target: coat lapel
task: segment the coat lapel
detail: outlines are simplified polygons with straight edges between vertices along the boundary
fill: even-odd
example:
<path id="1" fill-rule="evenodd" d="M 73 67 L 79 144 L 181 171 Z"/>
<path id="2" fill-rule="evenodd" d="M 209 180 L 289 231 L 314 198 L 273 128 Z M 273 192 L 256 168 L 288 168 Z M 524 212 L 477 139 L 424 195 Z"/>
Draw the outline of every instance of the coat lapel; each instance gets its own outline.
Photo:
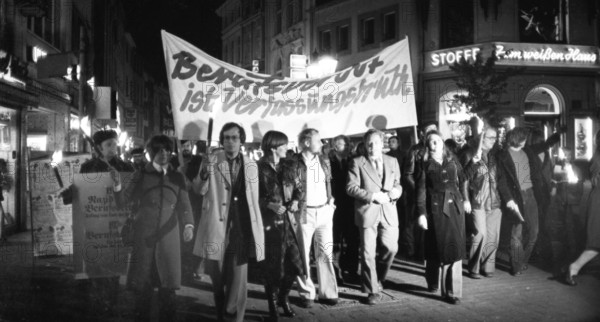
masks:
<path id="1" fill-rule="evenodd" d="M 229 165 L 224 154 L 220 155 L 219 156 L 218 161 L 217 170 L 223 178 L 225 182 L 228 187 L 231 187 L 231 179 Z"/>
<path id="2" fill-rule="evenodd" d="M 380 187 L 382 187 L 382 181 L 377 172 L 377 171 L 366 157 L 363 157 L 363 161 L 362 166 L 369 177 Z"/>

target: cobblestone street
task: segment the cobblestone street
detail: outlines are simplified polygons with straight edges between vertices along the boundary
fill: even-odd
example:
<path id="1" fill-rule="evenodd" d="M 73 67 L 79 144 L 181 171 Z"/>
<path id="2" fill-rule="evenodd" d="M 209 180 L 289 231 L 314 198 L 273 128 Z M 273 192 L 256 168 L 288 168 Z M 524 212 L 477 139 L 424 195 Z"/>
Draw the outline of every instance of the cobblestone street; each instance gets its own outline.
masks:
<path id="1" fill-rule="evenodd" d="M 299 321 L 527 321 L 598 321 L 600 317 L 600 273 L 597 263 L 581 273 L 578 279 L 579 286 L 571 287 L 549 279 L 550 274 L 535 263 L 520 277 L 512 277 L 499 262 L 500 268 L 494 277 L 474 280 L 465 276 L 463 280 L 464 296 L 459 305 L 450 305 L 440 300 L 439 295 L 428 293 L 423 275 L 423 265 L 397 259 L 385 288 L 383 300 L 379 305 L 369 306 L 363 303 L 365 296 L 357 285 L 340 287 L 340 303 L 333 308 L 317 303 L 310 309 L 294 308 L 298 315 L 295 319 L 281 319 Z M 125 279 L 121 277 L 121 287 L 118 303 L 112 310 L 105 312 L 98 308 L 85 305 L 80 282 L 73 280 L 68 257 L 37 259 L 32 267 L 31 249 L 27 242 L 10 241 L 1 248 L 0 283 L 0 320 L 8 321 L 132 321 L 132 296 L 124 287 Z M 178 321 L 215 321 L 213 302 L 209 278 L 194 285 L 187 283 L 178 293 Z M 251 321 L 266 321 L 268 309 L 262 285 L 250 284 L 246 320 Z M 298 303 L 298 294 L 294 289 L 291 294 L 292 304 Z M 156 309 L 156 302 L 148 306 Z"/>

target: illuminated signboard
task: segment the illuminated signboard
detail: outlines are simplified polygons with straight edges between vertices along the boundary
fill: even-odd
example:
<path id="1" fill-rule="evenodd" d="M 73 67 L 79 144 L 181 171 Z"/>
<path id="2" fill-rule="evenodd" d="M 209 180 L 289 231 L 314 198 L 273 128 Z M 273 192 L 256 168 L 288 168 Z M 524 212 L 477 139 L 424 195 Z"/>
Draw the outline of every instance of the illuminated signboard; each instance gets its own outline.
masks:
<path id="1" fill-rule="evenodd" d="M 547 44 L 509 43 L 499 43 L 485 43 L 474 46 L 469 46 L 440 50 L 426 53 L 426 62 L 425 71 L 428 72 L 449 70 L 449 66 L 463 59 L 469 61 L 473 61 L 477 54 L 481 54 L 484 58 L 490 56 L 494 50 L 498 60 L 496 64 L 501 65 L 524 66 L 547 66 L 562 67 L 585 68 L 600 68 L 600 62 L 597 47 L 586 46 Z"/>
<path id="2" fill-rule="evenodd" d="M 468 48 L 449 51 L 438 52 L 431 54 L 431 64 L 435 67 L 445 65 L 450 65 L 462 59 L 469 60 L 473 60 L 480 51 L 480 48 L 476 47 Z"/>

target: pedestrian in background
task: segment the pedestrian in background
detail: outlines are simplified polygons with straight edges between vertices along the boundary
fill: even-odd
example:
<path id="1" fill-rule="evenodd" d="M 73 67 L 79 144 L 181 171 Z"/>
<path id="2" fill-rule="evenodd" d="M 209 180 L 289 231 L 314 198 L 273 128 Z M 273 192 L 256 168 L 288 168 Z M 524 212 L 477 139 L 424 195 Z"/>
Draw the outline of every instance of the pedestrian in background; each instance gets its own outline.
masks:
<path id="1" fill-rule="evenodd" d="M 423 232 L 416 225 L 416 220 L 418 217 L 417 205 L 416 184 L 418 180 L 418 175 L 422 172 L 420 168 L 424 157 L 426 153 L 426 145 L 425 140 L 428 133 L 432 131 L 437 131 L 437 124 L 434 122 L 427 122 L 420 125 L 419 134 L 419 142 L 410 147 L 402 167 L 402 183 L 404 190 L 404 196 L 406 201 L 405 220 L 405 225 L 401 227 L 402 231 L 401 235 L 400 248 L 403 253 L 409 258 L 422 261 L 424 249 Z"/>
<path id="2" fill-rule="evenodd" d="M 342 285 L 347 281 L 353 283 L 358 283 L 360 279 L 358 274 L 360 239 L 358 229 L 354 222 L 354 200 L 346 193 L 346 185 L 348 178 L 349 163 L 351 159 L 350 148 L 350 141 L 348 137 L 344 135 L 338 135 L 332 140 L 333 144 L 333 149 L 329 156 L 331 165 L 332 179 L 332 194 L 335 200 L 336 207 L 334 213 L 333 225 L 334 255 L 334 267 L 336 274 L 338 285 Z"/>
<path id="3" fill-rule="evenodd" d="M 575 277 L 584 266 L 598 255 L 600 248 L 600 161 L 600 130 L 595 135 L 596 150 L 592 158 L 590 166 L 590 176 L 592 184 L 592 189 L 588 198 L 587 211 L 587 239 L 585 249 L 575 261 L 570 264 L 565 274 L 565 279 L 566 283 L 573 286 L 577 284 Z"/>

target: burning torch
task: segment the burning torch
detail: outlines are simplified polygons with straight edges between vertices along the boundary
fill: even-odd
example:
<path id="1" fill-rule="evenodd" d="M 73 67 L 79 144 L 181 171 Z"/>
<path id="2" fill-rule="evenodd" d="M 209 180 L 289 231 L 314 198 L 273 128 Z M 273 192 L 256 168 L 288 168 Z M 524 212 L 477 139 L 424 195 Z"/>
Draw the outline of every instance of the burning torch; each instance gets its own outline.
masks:
<path id="1" fill-rule="evenodd" d="M 85 139 L 89 142 L 91 146 L 95 151 L 98 157 L 102 156 L 101 152 L 98 148 L 94 143 L 91 137 L 91 126 L 90 121 L 88 115 L 81 120 L 80 125 L 80 129 L 83 134 Z"/>
<path id="2" fill-rule="evenodd" d="M 62 160 L 63 155 L 62 151 L 58 150 L 60 151 L 55 151 L 52 156 L 51 164 L 56 178 L 60 188 L 64 188 L 64 185 L 59 173 L 58 167 L 60 163 Z"/>

